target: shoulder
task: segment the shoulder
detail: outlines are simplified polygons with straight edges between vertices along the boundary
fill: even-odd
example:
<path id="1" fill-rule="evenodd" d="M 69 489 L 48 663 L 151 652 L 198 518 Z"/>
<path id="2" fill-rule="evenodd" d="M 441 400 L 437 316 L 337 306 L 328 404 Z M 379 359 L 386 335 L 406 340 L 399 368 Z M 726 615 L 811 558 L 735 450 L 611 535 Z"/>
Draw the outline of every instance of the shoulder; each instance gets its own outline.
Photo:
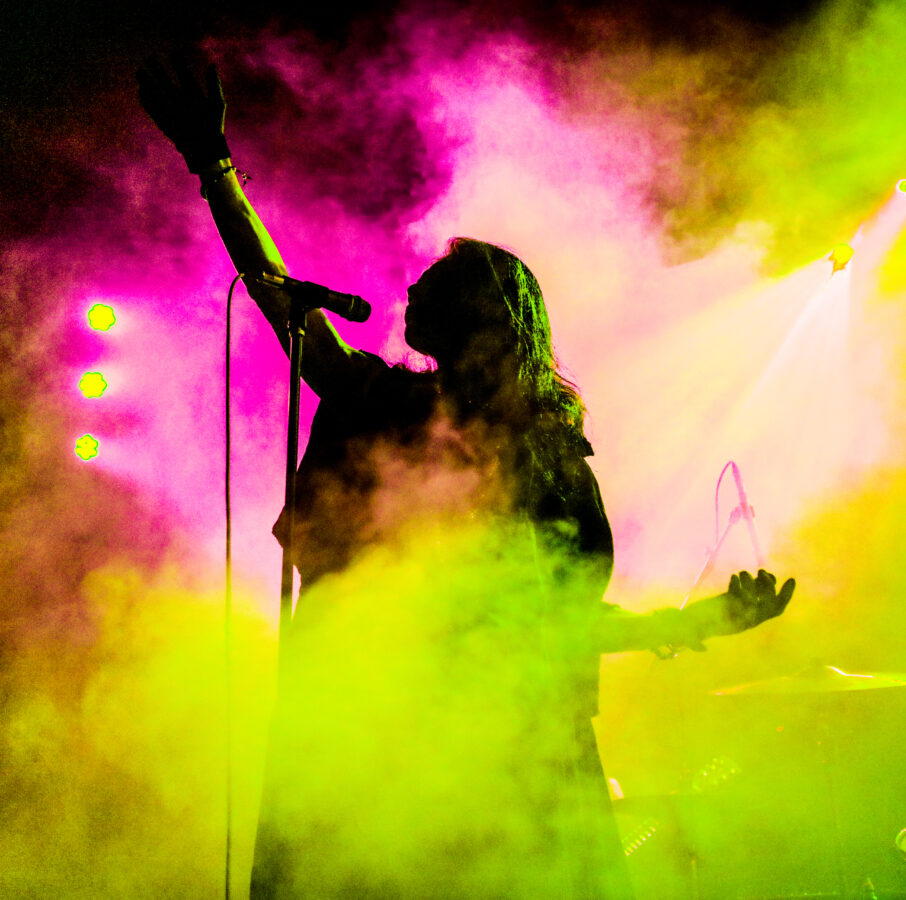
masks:
<path id="1" fill-rule="evenodd" d="M 348 437 L 358 434 L 369 434 L 387 432 L 420 424 L 430 418 L 436 397 L 436 379 L 433 372 L 419 373 L 400 365 L 392 365 L 379 356 L 367 351 L 353 350 L 356 376 L 322 397 L 312 426 L 330 424 L 333 432 Z"/>
<path id="2" fill-rule="evenodd" d="M 570 550 L 582 554 L 600 554 L 613 557 L 613 540 L 597 479 L 586 458 L 594 453 L 584 435 L 563 435 L 557 451 L 548 462 L 551 469 L 543 481 L 543 486 L 536 498 L 534 519 L 559 544 L 565 540 Z"/>
<path id="3" fill-rule="evenodd" d="M 432 405 L 437 392 L 437 383 L 436 374 L 430 371 L 422 372 L 415 371 L 402 364 L 390 364 L 377 355 L 364 351 L 359 351 L 363 357 L 362 367 L 368 376 L 361 382 L 361 398 L 367 402 L 383 401 L 407 404 L 430 399 Z"/>

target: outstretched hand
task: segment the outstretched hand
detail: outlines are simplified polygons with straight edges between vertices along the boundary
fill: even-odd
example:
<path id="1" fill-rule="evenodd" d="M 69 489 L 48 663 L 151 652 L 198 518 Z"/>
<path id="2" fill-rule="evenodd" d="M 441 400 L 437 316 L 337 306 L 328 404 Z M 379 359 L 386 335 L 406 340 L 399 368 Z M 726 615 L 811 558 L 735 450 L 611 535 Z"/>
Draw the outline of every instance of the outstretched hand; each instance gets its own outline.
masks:
<path id="1" fill-rule="evenodd" d="M 152 57 L 137 72 L 140 102 L 160 130 L 169 138 L 184 157 L 191 172 L 198 173 L 204 166 L 230 156 L 224 133 L 226 103 L 217 69 L 213 64 L 206 67 L 204 87 L 190 72 L 184 61 L 175 58 L 172 65 L 177 78 L 173 79 L 158 59 Z"/>
<path id="2" fill-rule="evenodd" d="M 698 640 L 689 642 L 693 649 L 704 649 L 700 641 L 714 636 L 736 634 L 754 627 L 783 613 L 791 599 L 795 588 L 795 579 L 788 579 L 778 592 L 776 588 L 776 576 L 761 568 L 755 578 L 745 570 L 731 577 L 726 593 L 698 601 L 687 606 L 683 611 L 687 627 Z"/>
<path id="3" fill-rule="evenodd" d="M 784 583 L 779 592 L 776 591 L 776 576 L 761 568 L 754 579 L 747 570 L 732 576 L 726 593 L 725 616 L 731 630 L 724 633 L 737 633 L 756 626 L 783 613 L 791 599 L 795 588 L 795 579 L 789 579 Z"/>

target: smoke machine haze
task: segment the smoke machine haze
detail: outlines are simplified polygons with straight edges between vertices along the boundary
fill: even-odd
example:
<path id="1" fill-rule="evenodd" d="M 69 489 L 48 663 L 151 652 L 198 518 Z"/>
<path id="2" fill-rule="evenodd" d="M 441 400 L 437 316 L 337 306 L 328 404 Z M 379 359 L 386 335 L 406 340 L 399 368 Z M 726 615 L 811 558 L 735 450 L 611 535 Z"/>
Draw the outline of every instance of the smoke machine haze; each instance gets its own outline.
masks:
<path id="1" fill-rule="evenodd" d="M 233 299 L 231 385 L 233 607 L 229 659 L 224 657 L 224 334 L 227 291 L 235 272 L 192 175 L 143 113 L 132 80 L 133 63 L 109 51 L 111 77 L 89 86 L 74 73 L 66 100 L 15 119 L 43 186 L 9 207 L 0 274 L 0 611 L 0 781 L 6 824 L 0 839 L 0 896 L 202 897 L 222 892 L 227 815 L 232 825 L 232 891 L 247 894 L 263 797 L 315 851 L 316 896 L 577 897 L 574 849 L 595 829 L 617 829 L 637 898 L 799 895 L 857 889 L 868 877 L 880 896 L 901 896 L 906 874 L 893 842 L 906 821 L 901 730 L 906 584 L 900 561 L 905 497 L 906 199 L 901 188 L 906 137 L 906 10 L 897 2 L 830 2 L 775 28 L 716 10 L 670 40 L 639 15 L 574 8 L 517 16 L 460 8 L 431 13 L 412 4 L 353 22 L 340 38 L 279 15 L 265 24 L 223 19 L 195 49 L 217 63 L 228 104 L 225 127 L 234 163 L 252 176 L 244 188 L 296 278 L 369 299 L 369 321 L 333 323 L 348 344 L 420 371 L 433 365 L 404 342 L 407 290 L 459 234 L 512 249 L 541 283 L 560 369 L 581 390 L 596 476 L 614 535 L 614 574 L 603 600 L 638 613 L 681 604 L 739 499 L 720 469 L 732 458 L 742 472 L 766 569 L 798 579 L 795 599 L 780 619 L 663 662 L 647 651 L 600 656 L 578 612 L 558 631 L 526 579 L 533 562 L 480 514 L 502 476 L 482 458 L 450 468 L 467 451 L 443 428 L 431 433 L 436 465 L 416 469 L 382 444 L 367 458 L 370 528 L 389 539 L 318 582 L 297 608 L 292 678 L 313 690 L 276 694 L 280 547 L 270 531 L 282 507 L 288 362 L 268 323 L 240 286 Z M 592 808 L 600 772 L 563 773 L 566 699 L 601 674 L 597 708 L 589 708 L 614 801 L 605 823 Z M 724 590 L 731 573 L 758 568 L 745 524 L 734 526 L 693 599 Z M 890 679 L 885 690 L 779 688 L 779 681 L 818 665 Z M 299 795 L 267 798 L 265 770 L 292 774 Z M 308 440 L 318 397 L 303 388 L 301 442 Z M 519 851 L 504 864 L 494 844 Z"/>

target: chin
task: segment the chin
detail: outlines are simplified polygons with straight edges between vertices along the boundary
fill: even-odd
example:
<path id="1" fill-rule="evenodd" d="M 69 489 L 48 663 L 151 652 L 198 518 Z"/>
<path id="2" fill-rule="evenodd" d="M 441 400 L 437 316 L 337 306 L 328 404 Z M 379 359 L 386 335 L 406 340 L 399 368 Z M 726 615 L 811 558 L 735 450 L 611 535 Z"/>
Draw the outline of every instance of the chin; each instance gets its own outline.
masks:
<path id="1" fill-rule="evenodd" d="M 409 323 L 407 323 L 404 332 L 404 338 L 409 347 L 418 352 L 428 356 L 432 355 L 427 343 L 423 340 L 423 336 L 418 330 Z"/>

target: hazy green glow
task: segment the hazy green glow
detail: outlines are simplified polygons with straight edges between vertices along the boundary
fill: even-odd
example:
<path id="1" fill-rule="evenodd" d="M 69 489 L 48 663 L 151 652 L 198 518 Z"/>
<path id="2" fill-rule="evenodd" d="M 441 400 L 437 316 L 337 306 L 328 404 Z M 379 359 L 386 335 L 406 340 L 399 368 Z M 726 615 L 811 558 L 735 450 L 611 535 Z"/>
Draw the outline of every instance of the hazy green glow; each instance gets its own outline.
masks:
<path id="1" fill-rule="evenodd" d="M 86 372 L 79 381 L 79 389 L 86 398 L 97 398 L 103 395 L 108 385 L 102 374 L 98 372 Z"/>
<path id="2" fill-rule="evenodd" d="M 103 331 L 107 331 L 115 324 L 116 320 L 113 309 L 109 305 L 97 303 L 93 305 L 89 310 L 87 316 L 90 327 L 96 330 Z"/>
<path id="3" fill-rule="evenodd" d="M 609 861 L 594 837 L 600 772 L 571 767 L 576 716 L 587 724 L 594 709 L 597 665 L 592 636 L 597 597 L 573 596 L 571 583 L 548 589 L 547 557 L 535 555 L 530 533 L 517 523 L 439 513 L 438 508 L 461 502 L 458 494 L 450 499 L 443 471 L 406 470 L 395 460 L 380 470 L 394 497 L 404 484 L 422 484 L 420 510 L 398 510 L 387 545 L 362 554 L 340 575 L 323 578 L 305 593 L 297 608 L 286 666 L 286 681 L 272 733 L 266 818 L 289 848 L 279 863 L 288 881 L 315 879 L 324 896 L 338 896 L 350 884 L 386 884 L 391 895 L 402 897 L 541 898 L 604 896 L 579 890 L 589 853 L 595 856 L 594 871 L 607 880 Z"/>
<path id="4" fill-rule="evenodd" d="M 791 531 L 765 493 L 796 489 L 801 429 L 786 428 L 807 386 L 815 385 L 808 422 L 825 423 L 831 458 L 845 429 L 826 412 L 849 409 L 830 393 L 834 356 L 820 353 L 843 329 L 849 280 L 869 269 L 866 237 L 849 268 L 821 288 L 834 319 L 813 315 L 802 355 L 817 375 L 776 390 L 781 415 L 762 402 L 737 433 L 771 436 L 771 453 L 756 454 L 759 479 L 747 480 L 761 536 L 773 525 L 769 565 L 779 576 L 796 575 L 800 586 L 786 615 L 748 634 L 709 642 L 708 652 L 661 662 L 648 653 L 610 655 L 603 659 L 598 732 L 607 772 L 626 789 L 616 811 L 641 900 L 688 895 L 694 849 L 703 898 L 835 892 L 837 823 L 854 893 L 867 873 L 886 894 L 895 884 L 875 870 L 900 865 L 891 842 L 904 820 L 891 799 L 906 796 L 901 752 L 903 712 L 898 690 L 797 697 L 712 694 L 713 690 L 797 671 L 814 658 L 853 671 L 905 671 L 906 575 L 902 559 L 906 410 L 903 367 L 889 381 L 892 459 L 889 470 L 804 505 L 806 518 Z M 179 544 L 163 564 L 143 551 L 154 539 L 154 519 L 135 515 L 128 488 L 103 468 L 63 466 L 50 478 L 46 448 L 58 447 L 59 427 L 41 408 L 21 422 L 23 457 L 1 467 L 5 627 L 14 629 L 0 677 L 5 704 L 0 731 L 0 789 L 8 799 L 0 841 L 0 896 L 135 898 L 217 896 L 222 892 L 226 731 L 221 576 Z M 557 612 L 544 621 L 516 550 L 500 555 L 489 538 L 425 527 L 310 590 L 300 606 L 280 735 L 306 754 L 272 753 L 267 764 L 293 773 L 284 806 L 311 828 L 332 872 L 362 867 L 408 888 L 410 898 L 494 890 L 498 897 L 538 896 L 565 867 L 540 851 L 539 807 L 562 817 L 587 783 L 563 787 L 549 763 L 559 746 L 557 694 L 547 671 L 565 656 L 581 664 L 580 641 Z M 590 176 L 571 197 L 539 174 L 537 192 L 512 190 L 529 177 L 493 160 L 497 131 L 466 156 L 462 169 L 493 173 L 512 203 L 461 173 L 433 227 L 441 231 L 462 206 L 462 231 L 539 247 L 542 284 L 578 285 L 611 258 L 612 292 L 550 290 L 564 350 L 598 419 L 595 462 L 620 546 L 608 601 L 644 610 L 680 602 L 689 581 L 631 560 L 648 532 L 693 529 L 672 507 L 683 509 L 693 451 L 722 422 L 724 394 L 711 405 L 694 392 L 705 366 L 743 396 L 753 385 L 736 359 L 746 346 L 773 347 L 760 336 L 767 312 L 789 310 L 761 285 L 741 289 L 719 258 L 662 275 L 648 271 L 643 252 L 613 250 L 597 219 L 585 239 L 565 210 L 602 197 Z M 870 125 L 897 117 L 903 65 L 889 69 L 890 90 L 855 90 L 860 79 L 850 66 L 832 118 L 779 108 L 775 123 L 784 140 L 759 167 L 747 167 L 749 140 L 770 118 L 770 104 L 738 95 L 752 85 L 739 54 L 724 52 L 727 88 L 692 56 L 680 58 L 663 106 L 671 111 L 688 96 L 688 127 L 705 153 L 674 169 L 693 224 L 724 236 L 738 215 L 777 238 L 775 268 L 815 259 L 816 275 L 798 274 L 776 289 L 785 301 L 800 291 L 807 300 L 832 267 L 824 260 L 836 242 L 850 240 L 866 210 L 903 173 L 877 169 L 876 157 L 901 153 L 902 142 L 871 136 Z M 274 633 L 256 611 L 274 609 L 273 589 L 237 583 L 233 633 L 233 890 L 246 897 L 274 687 Z M 401 473 L 405 460 L 388 452 L 373 510 L 389 518 L 398 504 L 443 489 L 458 497 L 472 472 Z M 248 465 L 236 492 L 255 501 L 243 535 L 244 565 L 264 543 L 280 492 L 268 490 L 265 437 L 242 442 L 263 460 L 259 471 Z M 871 299 L 897 367 L 906 361 L 906 332 L 896 292 L 906 292 L 906 234 L 884 264 L 885 304 Z M 198 463 L 210 449 L 200 440 L 196 457 L 176 444 L 183 466 L 152 466 L 137 500 L 155 509 L 160 483 L 181 478 L 171 497 L 195 477 L 200 497 L 210 492 Z M 476 101 L 470 75 L 451 64 L 447 79 L 475 109 L 476 135 L 500 106 Z M 20 387 L 38 379 L 4 366 L 4 421 L 19 422 Z M 144 164 L 124 170 L 121 181 L 152 194 L 161 172 Z M 525 871 L 512 873 L 491 844 L 496 832 L 523 853 Z M 736 776 L 705 796 L 714 758 L 731 760 Z M 664 295 L 635 306 L 633 290 L 661 276 Z M 624 357 L 605 357 L 601 321 L 610 321 Z M 857 28 L 838 31 L 862 63 L 870 61 Z M 670 63 L 664 47 L 631 69 L 646 74 Z M 180 365 L 165 394 L 168 403 L 191 383 Z M 187 418 L 163 417 L 158 437 L 179 434 Z M 615 204 L 611 218 L 633 236 L 631 214 Z M 451 871 L 449 842 L 458 842 L 466 862 Z M 558 225 L 562 254 L 541 242 Z M 184 330 L 174 351 L 162 344 L 161 360 L 185 351 Z M 803 37 L 799 73 L 814 70 Z M 645 505 L 643 485 L 654 478 L 656 503 Z M 564 153 L 541 127 L 537 144 Z M 697 229 L 678 229 L 678 239 L 696 245 Z M 161 258 L 170 247 L 159 238 L 148 258 Z M 863 188 L 875 171 L 884 189 Z M 701 557 L 689 555 L 690 581 Z"/>
<path id="5" fill-rule="evenodd" d="M 74 450 L 77 456 L 86 461 L 98 455 L 98 442 L 91 434 L 86 434 L 77 439 Z"/>

